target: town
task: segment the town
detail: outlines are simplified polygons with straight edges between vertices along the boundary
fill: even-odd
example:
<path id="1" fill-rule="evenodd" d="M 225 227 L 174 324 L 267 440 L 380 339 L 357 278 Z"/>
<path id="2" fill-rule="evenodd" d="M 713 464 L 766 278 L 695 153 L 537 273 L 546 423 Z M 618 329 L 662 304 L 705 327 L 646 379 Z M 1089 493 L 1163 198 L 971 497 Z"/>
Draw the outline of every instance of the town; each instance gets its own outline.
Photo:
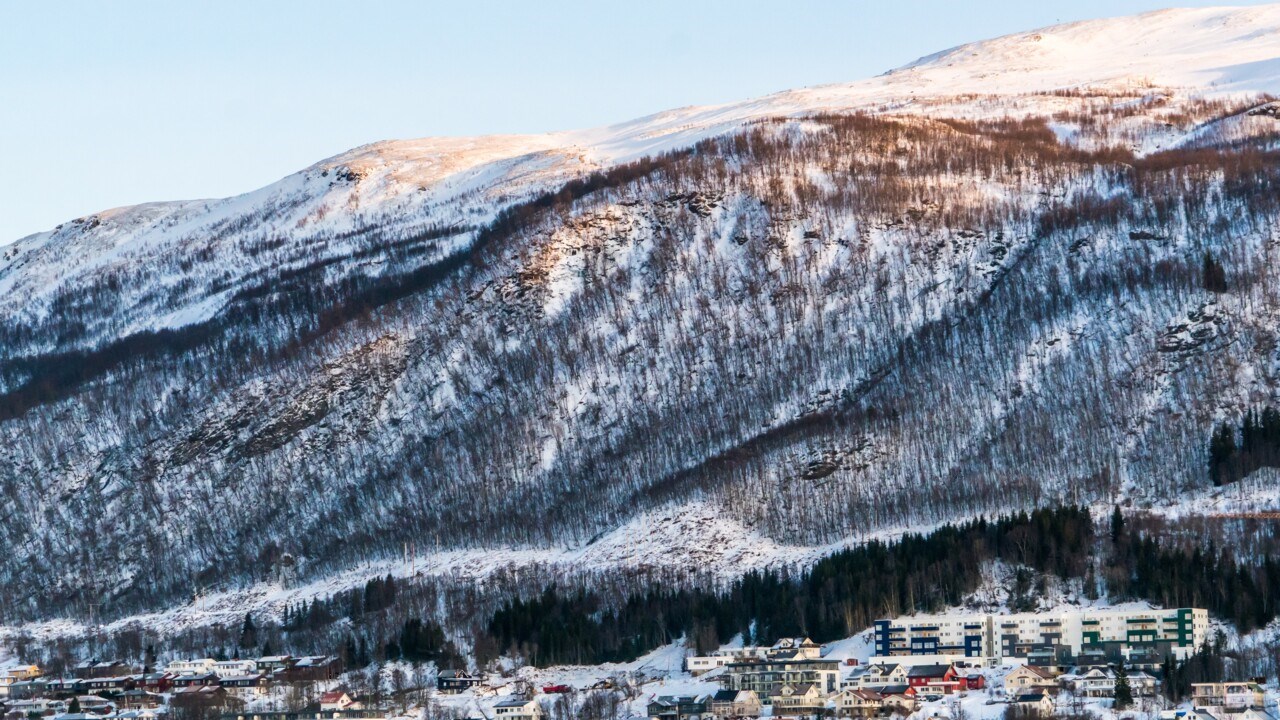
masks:
<path id="1" fill-rule="evenodd" d="M 647 717 L 653 720 L 723 720 L 760 717 L 815 718 L 919 717 L 955 720 L 982 717 L 1032 718 L 1081 714 L 1085 707 L 1118 711 L 1143 706 L 1169 720 L 1277 720 L 1260 679 L 1244 678 L 1191 684 L 1189 702 L 1178 706 L 1161 692 L 1161 675 L 1169 663 L 1185 662 L 1208 643 L 1209 619 L 1204 609 L 1182 608 L 1167 610 L 1088 610 L 1011 614 L 953 614 L 878 620 L 867 636 L 870 655 L 861 658 L 803 638 L 785 638 L 767 646 L 726 647 L 704 655 L 684 655 L 679 672 L 698 693 L 663 693 L 669 679 L 613 677 L 585 685 L 561 682 L 540 685 L 453 668 L 439 668 L 423 696 L 434 717 L 534 720 L 576 717 L 574 702 L 604 691 L 612 701 L 599 718 Z M 75 664 L 68 676 L 49 676 L 32 664 L 11 665 L 0 677 L 0 700 L 6 720 L 209 720 L 337 720 L 427 715 L 420 702 L 416 714 L 393 694 L 355 692 L 338 657 L 273 655 L 251 659 L 174 659 L 161 668 L 133 667 L 119 661 L 92 659 Z M 982 713 L 963 710 L 979 701 Z"/>

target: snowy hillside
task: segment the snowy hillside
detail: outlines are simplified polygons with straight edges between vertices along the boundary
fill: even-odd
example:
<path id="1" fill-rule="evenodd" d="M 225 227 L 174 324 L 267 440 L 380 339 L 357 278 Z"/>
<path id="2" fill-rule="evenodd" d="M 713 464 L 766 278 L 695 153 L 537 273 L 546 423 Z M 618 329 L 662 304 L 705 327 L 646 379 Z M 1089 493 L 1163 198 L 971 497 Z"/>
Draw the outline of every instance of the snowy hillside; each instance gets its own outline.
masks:
<path id="1" fill-rule="evenodd" d="M 364 146 L 325 161 L 259 191 L 226 200 L 151 204 L 102 212 L 22 240 L 6 252 L 0 271 L 0 304 L 9 318 L 49 322 L 69 284 L 99 283 L 103 275 L 138 290 L 111 316 L 91 325 L 79 340 L 82 345 L 138 330 L 175 327 L 208 319 L 229 303 L 235 289 L 251 285 L 256 269 L 351 257 L 367 244 L 350 234 L 376 227 L 380 234 L 404 236 L 433 226 L 457 231 L 423 254 L 434 260 L 463 244 L 468 230 L 488 222 L 503 207 L 591 171 L 683 147 L 761 119 L 833 111 L 941 112 L 959 116 L 1055 111 L 1057 103 L 1042 97 L 1024 104 L 989 108 L 967 96 L 1038 94 L 1056 90 L 1183 90 L 1203 97 L 1245 92 L 1280 94 L 1280 4 L 1242 9 L 1167 10 L 1127 18 L 1081 22 L 970 44 L 932 55 L 872 80 L 786 92 L 743 103 L 668 111 L 615 126 L 542 135 L 382 142 Z M 190 277 L 216 281 L 217 294 L 191 284 Z"/>
<path id="2" fill-rule="evenodd" d="M 238 198 L 151 204 L 103 212 L 18 241 L 0 252 L 0 479 L 9 502 L 0 525 L 0 604 L 9 619 L 159 610 L 194 593 L 260 593 L 286 570 L 319 585 L 401 557 L 407 544 L 430 549 L 423 565 L 445 568 L 555 562 L 571 568 L 696 568 L 701 579 L 808 557 L 878 533 L 1059 500 L 1164 503 L 1205 488 L 1206 443 L 1213 427 L 1280 391 L 1277 151 L 1280 147 L 1280 4 L 1244 9 L 1177 10 L 1049 28 L 954 48 L 867 81 L 791 91 L 730 105 L 677 109 L 609 127 L 532 136 L 394 141 L 365 145 Z M 1225 268 L 1227 290 L 1206 288 L 1200 273 L 1206 253 Z"/>

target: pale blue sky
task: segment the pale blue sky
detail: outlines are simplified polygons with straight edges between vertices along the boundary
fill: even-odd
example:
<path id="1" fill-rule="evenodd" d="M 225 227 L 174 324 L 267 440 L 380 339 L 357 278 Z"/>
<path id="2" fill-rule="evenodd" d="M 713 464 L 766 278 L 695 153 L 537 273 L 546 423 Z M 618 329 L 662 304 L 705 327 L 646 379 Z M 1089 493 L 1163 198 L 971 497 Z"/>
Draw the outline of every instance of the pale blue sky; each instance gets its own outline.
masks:
<path id="1" fill-rule="evenodd" d="M 99 209 L 154 200 L 218 197 L 248 191 L 352 146 L 387 138 L 541 131 L 605 124 L 676 106 L 725 102 L 788 88 L 860 79 L 960 43 L 1059 22 L 1159 9 L 1169 0 L 778 1 L 631 0 L 627 2 L 238 2 L 55 2 L 51 0 L 0 0 L 0 244 Z M 1183 6 L 1219 4 L 1181 0 Z"/>

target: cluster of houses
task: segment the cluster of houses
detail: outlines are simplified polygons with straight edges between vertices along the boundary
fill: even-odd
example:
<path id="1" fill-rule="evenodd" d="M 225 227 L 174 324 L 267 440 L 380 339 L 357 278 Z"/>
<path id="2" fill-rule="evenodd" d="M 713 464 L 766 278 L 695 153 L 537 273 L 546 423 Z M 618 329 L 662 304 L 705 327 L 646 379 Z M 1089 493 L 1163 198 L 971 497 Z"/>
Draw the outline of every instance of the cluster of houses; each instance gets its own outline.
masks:
<path id="1" fill-rule="evenodd" d="M 11 668 L 0 677 L 0 702 L 5 720 L 27 720 L 34 717 L 60 716 L 68 720 L 85 720 L 90 717 L 118 720 L 149 720 L 163 715 L 166 707 L 198 706 L 227 711 L 236 710 L 255 698 L 266 696 L 272 687 L 282 684 L 313 683 L 337 678 L 343 670 L 341 660 L 332 656 L 298 657 L 283 655 L 252 659 L 218 661 L 210 658 L 177 660 L 170 663 L 161 671 L 138 668 L 119 661 L 94 659 L 76 665 L 70 675 L 46 676 L 37 665 L 23 665 Z M 327 717 L 359 716 L 349 699 L 333 698 L 328 704 L 323 697 L 320 702 Z"/>
<path id="2" fill-rule="evenodd" d="M 950 656 L 935 652 L 878 656 L 865 663 L 824 657 L 822 647 L 806 638 L 785 639 L 770 647 L 738 648 L 686 659 L 685 668 L 691 674 L 718 681 L 723 690 L 706 696 L 659 696 L 647 705 L 650 720 L 724 720 L 760 716 L 767 707 L 771 716 L 864 718 L 911 714 L 924 702 L 986 689 L 994 702 L 1002 702 L 1029 715 L 1050 716 L 1054 711 L 1063 690 L 1081 699 L 1113 698 L 1119 684 L 1121 667 L 1132 698 L 1154 697 L 1158 689 L 1158 679 L 1144 668 L 1145 657 L 1135 651 L 1136 664 L 1107 662 L 1107 656 L 1078 655 L 1084 663 L 1070 666 L 1022 664 L 1004 665 L 1008 672 L 992 669 L 987 657 Z M 1264 711 L 1265 694 L 1257 682 L 1194 684 L 1193 708 L 1197 717 L 1171 716 L 1166 720 L 1277 720 Z M 1042 656 L 1059 661 L 1066 655 L 1052 651 Z M 1132 641 L 1126 650 L 1138 650 L 1138 644 Z M 999 680 L 988 689 L 988 677 Z"/>

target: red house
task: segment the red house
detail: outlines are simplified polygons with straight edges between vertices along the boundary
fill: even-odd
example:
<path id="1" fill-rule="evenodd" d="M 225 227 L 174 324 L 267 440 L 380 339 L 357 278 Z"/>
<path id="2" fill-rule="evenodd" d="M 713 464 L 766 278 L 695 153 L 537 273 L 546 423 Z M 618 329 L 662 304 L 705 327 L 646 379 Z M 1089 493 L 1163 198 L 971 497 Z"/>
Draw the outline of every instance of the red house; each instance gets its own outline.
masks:
<path id="1" fill-rule="evenodd" d="M 918 689 L 922 689 L 933 684 L 944 682 L 952 669 L 952 665 L 932 664 L 930 665 L 918 665 L 910 668 L 907 677 L 909 686 Z"/>
<path id="2" fill-rule="evenodd" d="M 963 691 L 983 689 L 986 685 L 984 676 L 970 668 L 959 668 L 954 665 L 922 665 L 911 668 L 908 672 L 908 685 L 920 693 L 945 695 Z"/>

